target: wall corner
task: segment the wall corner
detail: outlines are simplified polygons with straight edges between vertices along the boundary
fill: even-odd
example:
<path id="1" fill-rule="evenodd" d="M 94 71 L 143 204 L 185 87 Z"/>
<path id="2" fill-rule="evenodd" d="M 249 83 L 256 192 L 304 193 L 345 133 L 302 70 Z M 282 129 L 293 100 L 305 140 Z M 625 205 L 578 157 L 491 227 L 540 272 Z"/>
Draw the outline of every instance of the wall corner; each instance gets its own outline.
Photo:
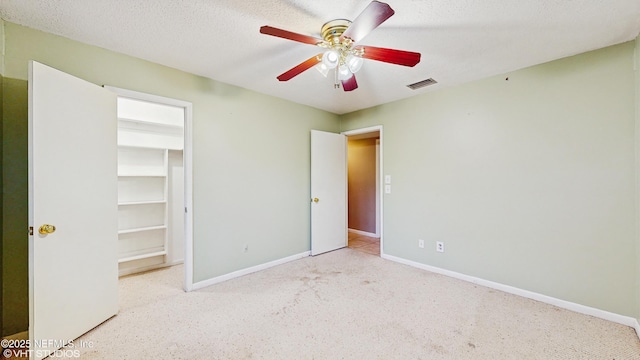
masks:
<path id="1" fill-rule="evenodd" d="M 0 20 L 0 143 L 4 144 L 3 130 L 4 124 L 4 83 L 3 78 L 4 74 L 5 52 L 5 44 L 4 21 L 1 17 Z M 4 206 L 0 206 L 0 309 L 3 309 L 3 282 L 3 248 L 2 244 L 3 232 L 3 222 L 4 216 L 3 210 Z M 3 204 L 3 196 L 4 192 L 3 181 L 4 173 L 3 162 L 3 146 L 0 146 L 0 205 Z M 4 329 L 4 323 L 3 312 L 0 310 L 0 335 L 2 335 L 2 329 Z"/>
<path id="2" fill-rule="evenodd" d="M 635 298 L 636 308 L 635 313 L 635 317 L 640 323 L 640 33 L 635 39 L 635 46 L 633 60 L 633 66 L 635 77 L 635 170 L 636 174 L 635 189 L 635 200 L 636 204 L 635 209 L 636 233 L 635 239 L 636 241 L 636 268 L 634 269 L 636 281 Z M 640 330 L 636 329 L 640 335 Z"/>
<path id="3" fill-rule="evenodd" d="M 5 22 L 1 17 L 0 19 L 0 75 L 3 76 L 5 75 Z"/>
<path id="4" fill-rule="evenodd" d="M 3 248 L 2 244 L 3 232 L 4 206 L 0 206 L 0 309 L 4 308 L 3 307 L 3 253 Z M 3 130 L 4 124 L 4 89 L 3 72 L 0 68 L 0 143 L 4 144 Z M 0 144 L 0 205 L 3 205 L 4 192 L 3 179 L 4 175 L 3 158 L 3 146 Z M 4 327 L 3 312 L 0 310 L 0 333 Z M 4 54 L 1 55 L 0 62 L 4 63 Z M 3 28 L 3 22 L 0 18 L 0 28 Z M 3 38 L 3 34 L 0 34 L 0 38 Z"/>

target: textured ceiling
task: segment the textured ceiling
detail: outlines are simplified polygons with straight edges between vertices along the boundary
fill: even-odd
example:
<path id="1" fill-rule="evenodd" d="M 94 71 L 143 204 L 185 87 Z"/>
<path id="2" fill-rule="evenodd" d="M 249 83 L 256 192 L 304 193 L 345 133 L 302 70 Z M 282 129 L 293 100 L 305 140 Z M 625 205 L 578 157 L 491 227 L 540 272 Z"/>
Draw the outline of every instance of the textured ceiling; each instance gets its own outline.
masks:
<path id="1" fill-rule="evenodd" d="M 640 31 L 640 0 L 386 0 L 395 11 L 394 15 L 363 39 L 360 44 L 420 52 L 422 61 L 412 68 L 366 60 L 357 77 L 360 88 L 348 93 L 334 89 L 331 81 L 312 68 L 287 82 L 279 82 L 275 77 L 319 52 L 318 47 L 260 34 L 259 27 L 267 25 L 319 38 L 322 24 L 336 18 L 354 19 L 371 0 L 271 0 L 251 1 L 229 0 L 0 0 L 0 16 L 5 20 L 172 67 L 220 81 L 340 114 L 413 96 L 444 87 L 471 81 L 634 39 Z M 432 77 L 438 84 L 417 90 L 408 89 L 406 85 Z"/>

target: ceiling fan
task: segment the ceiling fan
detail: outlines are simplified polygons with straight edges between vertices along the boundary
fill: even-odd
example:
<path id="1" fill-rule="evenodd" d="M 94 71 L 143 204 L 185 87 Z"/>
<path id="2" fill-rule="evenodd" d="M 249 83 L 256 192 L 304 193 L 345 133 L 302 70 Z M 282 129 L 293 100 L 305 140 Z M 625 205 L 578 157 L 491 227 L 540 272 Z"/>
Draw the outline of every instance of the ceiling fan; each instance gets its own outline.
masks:
<path id="1" fill-rule="evenodd" d="M 394 11 L 388 4 L 373 0 L 353 22 L 345 19 L 335 19 L 324 24 L 321 29 L 322 39 L 264 25 L 260 29 L 260 33 L 318 46 L 324 48 L 323 52 L 310 58 L 280 75 L 276 78 L 281 81 L 287 81 L 314 66 L 326 77 L 330 69 L 335 69 L 334 75 L 334 87 L 339 88 L 341 83 L 344 91 L 352 91 L 358 87 L 355 74 L 361 67 L 364 59 L 368 59 L 400 65 L 412 67 L 419 63 L 421 53 L 355 44 L 393 15 Z"/>

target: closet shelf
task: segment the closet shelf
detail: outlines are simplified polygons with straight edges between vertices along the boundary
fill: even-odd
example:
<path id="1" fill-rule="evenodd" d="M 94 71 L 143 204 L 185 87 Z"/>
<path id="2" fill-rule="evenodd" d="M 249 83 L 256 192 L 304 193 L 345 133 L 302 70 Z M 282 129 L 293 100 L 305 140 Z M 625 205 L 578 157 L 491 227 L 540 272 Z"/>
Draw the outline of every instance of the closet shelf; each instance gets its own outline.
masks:
<path id="1" fill-rule="evenodd" d="M 140 173 L 136 174 L 118 174 L 118 177 L 155 177 L 162 178 L 166 177 L 166 174 L 145 174 Z"/>
<path id="2" fill-rule="evenodd" d="M 119 259 L 118 262 L 119 263 L 127 262 L 137 260 L 154 257 L 167 255 L 167 251 L 165 250 L 161 250 L 163 251 L 160 251 L 145 253 L 137 255 L 127 256 Z"/>
<path id="3" fill-rule="evenodd" d="M 118 230 L 118 234 L 126 234 L 140 232 L 146 231 L 157 230 L 165 229 L 168 227 L 164 225 L 160 225 L 162 226 L 157 226 L 145 227 L 122 230 Z"/>
<path id="4" fill-rule="evenodd" d="M 154 121 L 127 118 L 123 117 L 118 117 L 118 120 L 121 121 L 132 123 L 144 124 L 162 128 L 173 129 L 182 129 L 185 127 L 182 125 L 178 125 L 162 123 Z"/>
<path id="5" fill-rule="evenodd" d="M 122 202 L 118 203 L 118 206 L 122 206 L 139 205 L 161 204 L 165 204 L 167 202 L 164 200 L 155 200 L 151 201 L 140 201 L 126 202 Z"/>

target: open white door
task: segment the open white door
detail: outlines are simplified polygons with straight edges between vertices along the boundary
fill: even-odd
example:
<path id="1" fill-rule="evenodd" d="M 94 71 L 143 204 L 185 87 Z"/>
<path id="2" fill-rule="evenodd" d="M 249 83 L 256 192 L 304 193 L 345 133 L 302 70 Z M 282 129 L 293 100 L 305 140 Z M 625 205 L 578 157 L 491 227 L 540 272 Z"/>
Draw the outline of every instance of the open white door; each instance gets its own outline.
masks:
<path id="1" fill-rule="evenodd" d="M 29 326 L 31 358 L 40 359 L 116 314 L 118 308 L 117 287 L 118 282 L 117 263 L 117 145 L 116 95 L 103 88 L 36 62 L 29 63 L 29 221 L 34 233 L 29 238 L 29 300 L 30 322 Z M 38 230 L 48 224 L 56 227 L 42 228 L 44 235 Z"/>
<path id="2" fill-rule="evenodd" d="M 311 255 L 316 255 L 347 246 L 347 185 L 346 139 L 345 135 L 312 130 L 311 137 Z"/>

